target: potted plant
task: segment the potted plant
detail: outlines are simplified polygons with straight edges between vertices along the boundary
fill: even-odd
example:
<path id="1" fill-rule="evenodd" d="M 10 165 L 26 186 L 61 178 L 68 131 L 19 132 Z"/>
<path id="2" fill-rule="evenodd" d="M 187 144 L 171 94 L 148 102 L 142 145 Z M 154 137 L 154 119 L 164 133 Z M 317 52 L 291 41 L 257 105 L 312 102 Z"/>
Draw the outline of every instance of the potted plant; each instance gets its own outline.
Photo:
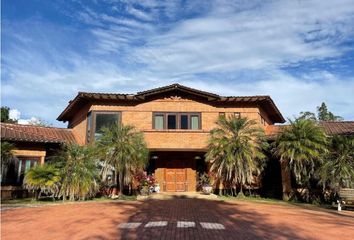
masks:
<path id="1" fill-rule="evenodd" d="M 135 175 L 135 178 L 139 184 L 138 188 L 140 193 L 140 194 L 145 196 L 151 194 L 149 193 L 154 192 L 155 186 L 157 183 L 155 177 L 152 175 L 147 175 L 146 172 L 139 172 L 139 173 Z"/>
<path id="2" fill-rule="evenodd" d="M 200 175 L 199 179 L 199 183 L 201 186 L 202 187 L 202 191 L 203 193 L 208 195 L 211 194 L 213 189 L 211 185 L 211 176 L 209 174 L 205 173 L 201 175 Z"/>

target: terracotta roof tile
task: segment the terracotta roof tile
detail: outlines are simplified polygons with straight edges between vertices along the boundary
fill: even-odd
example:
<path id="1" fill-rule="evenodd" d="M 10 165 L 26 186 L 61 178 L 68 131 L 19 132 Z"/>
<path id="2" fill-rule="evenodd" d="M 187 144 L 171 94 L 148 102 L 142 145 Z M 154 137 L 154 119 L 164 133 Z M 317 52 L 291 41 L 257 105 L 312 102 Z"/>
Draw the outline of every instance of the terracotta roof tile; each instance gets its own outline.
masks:
<path id="1" fill-rule="evenodd" d="M 320 122 L 320 124 L 324 129 L 327 135 L 354 135 L 354 121 L 329 121 L 327 122 Z M 269 138 L 273 138 L 283 130 L 285 126 L 286 127 L 290 125 L 267 125 L 265 129 L 266 134 Z"/>
<path id="2" fill-rule="evenodd" d="M 320 123 L 324 128 L 327 134 L 332 135 L 336 134 L 345 135 L 354 135 L 354 121 L 330 121 L 326 122 L 322 122 Z"/>
<path id="3" fill-rule="evenodd" d="M 59 128 L 49 127 L 45 127 L 29 125 L 25 125 L 5 123 L 0 123 L 1 129 L 1 139 L 4 140 L 18 141 L 33 142 L 37 142 L 60 143 L 75 143 L 76 141 L 75 137 L 71 129 Z"/>

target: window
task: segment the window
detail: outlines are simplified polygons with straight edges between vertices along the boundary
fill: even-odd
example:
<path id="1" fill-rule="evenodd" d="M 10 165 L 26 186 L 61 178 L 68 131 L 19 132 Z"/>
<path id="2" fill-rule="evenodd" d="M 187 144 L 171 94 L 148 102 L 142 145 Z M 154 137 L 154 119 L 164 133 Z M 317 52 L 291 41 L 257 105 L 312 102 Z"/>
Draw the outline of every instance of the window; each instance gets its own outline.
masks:
<path id="1" fill-rule="evenodd" d="M 90 112 L 87 117 L 87 142 L 91 142 L 93 140 L 97 140 L 102 134 L 103 129 L 111 127 L 112 125 L 120 122 L 120 112 L 97 112 L 93 111 L 92 113 Z"/>
<path id="2" fill-rule="evenodd" d="M 21 183 L 22 184 L 25 173 L 30 169 L 37 165 L 40 160 L 40 158 L 38 157 L 29 157 L 19 156 L 18 159 L 18 164 L 17 179 L 17 183 Z"/>
<path id="3" fill-rule="evenodd" d="M 92 121 L 92 114 L 90 111 L 87 116 L 87 142 L 89 143 L 91 139 L 91 135 Z"/>
<path id="4" fill-rule="evenodd" d="M 240 118 L 241 117 L 241 113 L 239 112 L 235 112 L 234 115 L 235 117 Z"/>
<path id="5" fill-rule="evenodd" d="M 118 114 L 114 113 L 96 113 L 95 126 L 95 139 L 99 138 L 102 134 L 102 132 L 104 128 L 108 128 L 113 125 L 117 123 L 118 123 Z"/>
<path id="6" fill-rule="evenodd" d="M 225 117 L 225 112 L 219 112 L 219 116 L 221 116 Z"/>
<path id="7" fill-rule="evenodd" d="M 199 129 L 199 115 L 192 115 L 191 118 L 191 129 L 195 130 L 198 129 Z"/>
<path id="8" fill-rule="evenodd" d="M 159 129 L 157 130 L 168 129 L 181 129 L 186 130 L 190 129 L 194 130 L 201 129 L 201 114 L 199 113 L 153 113 L 153 129 Z"/>
<path id="9" fill-rule="evenodd" d="M 167 125 L 168 129 L 176 129 L 177 127 L 177 122 L 176 115 L 173 114 L 173 115 L 168 114 L 167 121 Z"/>
<path id="10" fill-rule="evenodd" d="M 188 129 L 188 115 L 180 115 L 180 128 L 183 129 Z"/>
<path id="11" fill-rule="evenodd" d="M 162 114 L 155 114 L 154 117 L 154 129 L 164 129 L 164 115 Z"/>

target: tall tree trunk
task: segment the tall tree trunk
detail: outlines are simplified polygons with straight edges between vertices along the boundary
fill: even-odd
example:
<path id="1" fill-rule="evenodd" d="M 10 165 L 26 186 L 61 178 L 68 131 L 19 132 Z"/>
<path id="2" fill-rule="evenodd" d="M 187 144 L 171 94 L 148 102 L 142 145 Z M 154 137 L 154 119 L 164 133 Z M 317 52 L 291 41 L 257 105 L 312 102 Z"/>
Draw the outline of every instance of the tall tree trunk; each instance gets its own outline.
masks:
<path id="1" fill-rule="evenodd" d="M 123 174 L 121 173 L 118 174 L 119 182 L 119 195 L 118 193 L 119 196 L 123 195 L 123 186 L 124 188 L 123 179 Z"/>
<path id="2" fill-rule="evenodd" d="M 288 162 L 282 159 L 280 161 L 281 170 L 282 186 L 282 197 L 284 201 L 289 201 L 291 197 L 292 193 L 291 182 L 291 176 L 290 172 L 288 168 Z"/>
<path id="3" fill-rule="evenodd" d="M 240 192 L 238 193 L 238 197 L 239 196 L 243 197 L 244 196 L 243 189 L 243 185 L 241 182 L 240 188 Z"/>

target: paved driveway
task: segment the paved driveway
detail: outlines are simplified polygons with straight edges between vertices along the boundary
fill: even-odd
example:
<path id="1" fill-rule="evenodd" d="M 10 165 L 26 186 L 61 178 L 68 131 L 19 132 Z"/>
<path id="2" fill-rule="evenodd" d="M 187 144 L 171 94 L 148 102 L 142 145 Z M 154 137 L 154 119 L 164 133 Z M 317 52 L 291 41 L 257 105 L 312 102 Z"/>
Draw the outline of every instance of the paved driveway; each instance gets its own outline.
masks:
<path id="1" fill-rule="evenodd" d="M 337 239 L 353 239 L 354 233 L 354 213 L 339 214 L 335 211 L 325 211 L 314 208 L 308 209 L 290 205 L 248 202 L 244 201 L 230 202 L 215 201 L 199 199 L 181 199 L 177 198 L 169 200 L 148 200 L 141 202 L 117 202 L 69 204 L 34 208 L 25 208 L 6 210 L 2 211 L 2 239 L 6 240 L 13 239 L 204 239 Z"/>

